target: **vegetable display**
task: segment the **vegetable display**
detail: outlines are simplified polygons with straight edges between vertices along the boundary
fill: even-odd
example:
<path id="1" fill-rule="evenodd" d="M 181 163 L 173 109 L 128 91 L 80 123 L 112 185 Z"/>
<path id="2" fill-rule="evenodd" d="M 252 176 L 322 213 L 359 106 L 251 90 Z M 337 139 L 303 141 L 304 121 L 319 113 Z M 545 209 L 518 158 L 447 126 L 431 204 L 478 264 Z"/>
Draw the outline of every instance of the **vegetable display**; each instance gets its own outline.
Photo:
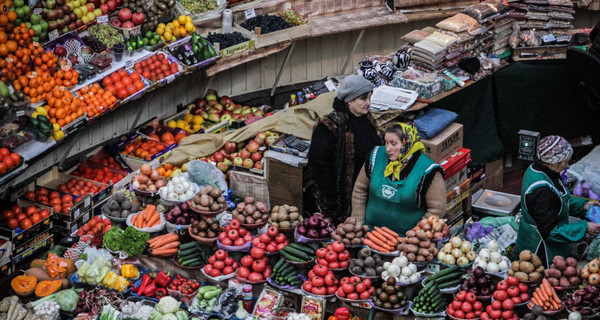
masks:
<path id="1" fill-rule="evenodd" d="M 117 227 L 112 228 L 105 235 L 103 241 L 103 246 L 113 251 L 123 251 L 132 256 L 139 255 L 144 251 L 147 242 L 149 238 L 149 234 L 145 232 L 139 231 L 133 227 L 129 226 L 124 231 Z"/>
<path id="2" fill-rule="evenodd" d="M 253 240 L 252 235 L 249 231 L 244 228 L 240 226 L 240 221 L 234 220 L 230 222 L 218 236 L 218 240 L 224 245 L 229 246 L 235 246 L 237 247 L 242 246 L 249 242 Z"/>
<path id="3" fill-rule="evenodd" d="M 250 255 L 247 255 L 241 258 L 241 267 L 239 267 L 237 275 L 240 278 L 252 283 L 265 281 L 272 273 L 272 268 L 269 264 L 268 258 L 266 255 L 265 250 L 256 247 L 251 249 Z"/>
<path id="4" fill-rule="evenodd" d="M 222 250 L 217 250 L 212 256 L 208 258 L 208 263 L 204 267 L 204 272 L 209 276 L 214 277 L 218 277 L 224 275 L 228 275 L 234 273 L 239 267 L 239 263 L 230 257 L 226 251 Z"/>
<path id="5" fill-rule="evenodd" d="M 176 204 L 165 214 L 165 218 L 167 222 L 178 225 L 182 225 L 184 226 L 189 225 L 201 218 L 191 209 L 188 201 L 180 204 Z"/>
<path id="6" fill-rule="evenodd" d="M 407 258 L 410 263 L 414 261 L 419 262 L 431 261 L 437 254 L 439 259 L 438 251 L 436 243 L 430 240 L 426 231 L 420 230 L 416 231 L 410 230 L 406 232 L 406 238 L 404 238 L 402 243 L 397 247 Z"/>
<path id="7" fill-rule="evenodd" d="M 159 256 L 172 255 L 178 252 L 178 249 L 181 243 L 177 234 L 173 233 L 166 233 L 168 234 L 160 235 L 149 240 L 148 241 L 148 251 L 153 255 Z"/>
<path id="8" fill-rule="evenodd" d="M 293 262 L 305 262 L 315 260 L 316 256 L 316 250 L 309 245 L 300 243 L 291 243 L 288 245 L 282 248 L 284 249 L 278 251 L 280 255 L 288 261 Z"/>
<path id="9" fill-rule="evenodd" d="M 259 201 L 255 201 L 254 197 L 246 197 L 243 202 L 238 203 L 235 209 L 232 213 L 233 218 L 237 220 L 242 224 L 262 224 L 267 222 L 269 218 L 269 210 L 267 206 L 263 203 Z"/>
<path id="10" fill-rule="evenodd" d="M 503 301 L 509 298 L 516 305 L 528 302 L 530 299 L 529 291 L 529 287 L 519 281 L 516 277 L 512 276 L 508 276 L 506 280 L 501 281 L 496 285 L 496 289 L 493 294 L 494 300 Z"/>
<path id="11" fill-rule="evenodd" d="M 271 225 L 283 229 L 296 228 L 304 219 L 299 211 L 297 207 L 285 204 L 280 206 L 276 206 L 272 208 L 271 214 L 267 221 L 269 225 Z"/>
<path id="12" fill-rule="evenodd" d="M 178 176 L 167 182 L 166 186 L 161 187 L 158 191 L 161 197 L 170 201 L 182 201 L 190 199 L 194 196 L 196 190 L 195 185 L 186 179 L 180 176 Z"/>
<path id="13" fill-rule="evenodd" d="M 542 282 L 540 286 L 536 288 L 532 296 L 531 301 L 528 305 L 531 309 L 535 305 L 541 306 L 544 311 L 554 311 L 558 310 L 563 307 L 562 301 L 558 297 L 555 290 L 550 284 L 547 279 L 542 279 Z"/>
<path id="14" fill-rule="evenodd" d="M 476 300 L 476 296 L 472 293 L 468 293 L 465 291 L 461 291 L 456 294 L 453 301 L 448 305 L 446 310 L 447 314 L 455 317 L 461 319 L 473 319 L 477 318 L 481 316 L 483 311 L 483 304 L 479 301 Z M 512 319 L 510 318 L 503 318 L 506 319 Z"/>
<path id="15" fill-rule="evenodd" d="M 569 257 L 565 259 L 561 256 L 555 256 L 552 263 L 549 268 L 543 271 L 544 276 L 553 287 L 570 288 L 579 286 L 581 283 L 581 269 L 577 267 L 577 261 L 575 258 Z"/>
<path id="16" fill-rule="evenodd" d="M 372 277 L 378 276 L 383 274 L 385 267 L 384 261 L 380 254 L 374 253 L 367 248 L 362 248 L 358 253 L 356 258 L 350 259 L 349 267 L 350 271 L 355 275 L 361 276 Z"/>
<path id="17" fill-rule="evenodd" d="M 400 241 L 398 234 L 386 227 L 378 228 L 380 227 L 375 227 L 374 230 L 365 233 L 365 238 L 363 239 L 363 243 L 372 249 L 382 252 L 387 253 L 395 251 Z M 401 245 L 403 249 L 405 245 Z"/>
<path id="18" fill-rule="evenodd" d="M 223 195 L 223 191 L 216 187 L 210 186 L 206 186 L 199 191 L 188 203 L 193 209 L 204 212 L 216 212 L 221 210 L 227 207 L 226 199 Z"/>
<path id="19" fill-rule="evenodd" d="M 202 238 L 212 239 L 216 238 L 221 230 L 221 226 L 220 226 L 218 221 L 214 220 L 211 218 L 206 218 L 208 219 L 196 220 L 191 223 L 191 230 L 192 234 Z"/>
<path id="20" fill-rule="evenodd" d="M 492 277 L 486 274 L 482 267 L 476 267 L 473 271 L 473 275 L 463 282 L 461 289 L 468 292 L 472 292 L 479 296 L 488 296 L 492 294 L 494 290 L 494 285 L 492 282 Z"/>
<path id="21" fill-rule="evenodd" d="M 140 168 L 140 174 L 134 176 L 132 180 L 131 185 L 136 189 L 143 191 L 157 192 L 158 190 L 166 185 L 166 180 L 162 178 L 162 177 L 158 171 L 153 169 L 149 164 L 143 164 Z"/>
<path id="22" fill-rule="evenodd" d="M 329 238 L 331 232 L 335 229 L 331 223 L 331 219 L 325 217 L 319 213 L 315 213 L 312 217 L 303 220 L 303 222 L 299 224 L 296 230 L 299 235 L 312 239 L 318 239 Z"/>
<path id="23" fill-rule="evenodd" d="M 282 250 L 286 246 L 290 244 L 285 234 L 280 232 L 277 227 L 273 226 L 269 226 L 266 233 L 261 234 L 254 238 L 252 241 L 253 246 L 263 249 L 270 254 L 275 253 L 279 250 Z"/>
<path id="24" fill-rule="evenodd" d="M 482 248 L 477 255 L 474 261 L 474 265 L 483 268 L 486 272 L 491 273 L 497 273 L 507 271 L 510 267 L 510 260 L 499 251 L 498 244 L 497 240 L 492 240 L 488 243 L 486 248 Z"/>
<path id="25" fill-rule="evenodd" d="M 217 301 L 218 296 L 222 293 L 222 288 L 214 286 L 204 286 L 199 288 L 198 292 L 193 302 L 191 308 L 196 309 L 204 310 L 207 312 L 213 312 Z"/>
<path id="26" fill-rule="evenodd" d="M 587 280 L 590 284 L 595 286 L 600 285 L 600 263 L 598 259 L 593 259 L 588 263 L 586 267 L 582 269 L 581 274 L 582 278 Z"/>
<path id="27" fill-rule="evenodd" d="M 420 279 L 420 273 L 417 272 L 417 266 L 411 262 L 408 262 L 408 259 L 404 256 L 394 258 L 391 262 L 386 262 L 382 265 L 384 270 L 381 275 L 384 281 L 390 277 L 394 277 L 398 283 L 403 284 L 412 284 L 418 282 Z"/>
<path id="28" fill-rule="evenodd" d="M 346 245 L 361 245 L 363 242 L 363 237 L 365 233 L 369 231 L 369 227 L 360 223 L 358 223 L 354 217 L 348 217 L 343 223 L 339 224 L 336 228 L 331 234 L 332 239 L 336 241 L 340 241 Z"/>
<path id="29" fill-rule="evenodd" d="M 196 242 L 190 242 L 185 244 L 180 245 L 177 254 L 176 258 L 179 265 L 186 267 L 198 267 L 204 264 L 208 261 L 208 256 L 207 252 L 200 247 Z"/>
<path id="30" fill-rule="evenodd" d="M 580 289 L 570 294 L 565 302 L 565 304 L 569 312 L 578 312 L 585 316 L 590 316 L 599 312 L 600 312 L 600 291 L 596 286 L 588 285 L 584 288 Z"/>
<path id="31" fill-rule="evenodd" d="M 469 241 L 463 240 L 460 237 L 456 236 L 451 238 L 449 242 L 445 244 L 437 255 L 438 260 L 443 263 L 449 265 L 457 265 L 463 267 L 468 265 L 476 258 L 475 252 L 472 251 L 472 245 Z"/>
<path id="32" fill-rule="evenodd" d="M 302 284 L 302 281 L 299 275 L 299 273 L 295 266 L 286 261 L 285 258 L 281 258 L 273 267 L 273 272 L 270 277 L 271 281 L 280 286 L 287 286 L 296 287 Z"/>
<path id="33" fill-rule="evenodd" d="M 109 200 L 102 206 L 102 212 L 107 216 L 117 218 L 126 218 L 132 213 L 136 213 L 140 211 L 140 207 L 136 204 L 132 202 L 127 198 L 123 192 L 118 192 Z"/>
<path id="34" fill-rule="evenodd" d="M 350 259 L 350 254 L 342 242 L 336 241 L 331 244 L 327 244 L 326 247 L 316 250 L 316 260 L 317 264 L 326 266 L 330 269 L 336 270 L 337 269 L 343 269 L 348 268 Z"/>
<path id="35" fill-rule="evenodd" d="M 508 271 L 508 275 L 512 276 L 516 276 L 520 281 L 540 281 L 545 268 L 542 264 L 541 259 L 534 253 L 532 253 L 528 250 L 523 250 L 519 255 L 519 261 L 513 261 L 511 265 L 511 269 Z"/>
<path id="36" fill-rule="evenodd" d="M 340 281 L 340 287 L 337 289 L 336 294 L 338 297 L 343 298 L 350 300 L 366 300 L 370 298 L 372 294 L 376 291 L 374 286 L 372 284 L 371 279 L 362 279 L 356 275 L 351 277 L 343 277 Z M 391 301 L 395 299 L 390 299 Z"/>
<path id="37" fill-rule="evenodd" d="M 457 266 L 453 266 L 448 268 L 447 268 L 436 273 L 426 278 L 423 282 L 423 284 L 427 284 L 431 281 L 435 281 L 437 284 L 439 289 L 446 289 L 453 288 L 459 285 L 463 282 L 462 276 L 464 274 L 462 269 Z"/>
<path id="38" fill-rule="evenodd" d="M 414 299 L 412 309 L 417 312 L 427 314 L 436 314 L 444 311 L 446 307 L 446 303 L 445 303 L 436 280 L 431 280 L 427 282 L 427 283 L 419 293 L 418 296 Z M 395 279 L 390 277 L 388 281 L 391 279 L 395 281 Z"/>
<path id="39" fill-rule="evenodd" d="M 156 206 L 152 205 L 148 205 L 144 210 L 137 214 L 133 214 L 131 218 L 131 225 L 137 228 L 150 228 L 159 225 L 161 222 L 161 218 L 160 214 L 156 211 Z"/>
<path id="40" fill-rule="evenodd" d="M 315 265 L 308 273 L 308 280 L 304 281 L 302 285 L 302 289 L 307 292 L 316 295 L 320 296 L 327 295 L 331 295 L 335 294 L 338 288 L 339 284 L 339 280 L 334 276 L 333 272 L 328 267 L 321 265 Z"/>

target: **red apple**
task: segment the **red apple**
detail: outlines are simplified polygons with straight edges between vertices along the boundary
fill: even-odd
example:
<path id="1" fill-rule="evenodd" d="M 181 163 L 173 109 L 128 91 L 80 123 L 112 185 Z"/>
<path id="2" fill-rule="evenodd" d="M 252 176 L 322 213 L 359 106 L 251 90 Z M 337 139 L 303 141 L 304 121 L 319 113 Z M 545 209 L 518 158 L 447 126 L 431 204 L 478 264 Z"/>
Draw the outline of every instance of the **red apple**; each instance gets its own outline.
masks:
<path id="1" fill-rule="evenodd" d="M 264 166 L 264 163 L 261 161 L 259 161 L 254 164 L 254 168 L 259 170 L 263 170 Z"/>
<path id="2" fill-rule="evenodd" d="M 262 155 L 260 153 L 256 152 L 257 153 L 252 153 L 251 156 L 251 160 L 255 162 L 257 162 L 261 160 L 262 159 Z"/>
<path id="3" fill-rule="evenodd" d="M 103 14 L 108 14 L 108 13 L 110 10 L 109 6 L 107 5 L 109 4 L 102 4 L 101 3 L 100 8 Z"/>
<path id="4" fill-rule="evenodd" d="M 217 168 L 218 168 L 223 172 L 227 172 L 229 169 L 229 165 L 227 163 L 223 162 L 218 162 L 217 164 Z"/>
<path id="5" fill-rule="evenodd" d="M 251 154 L 247 149 L 243 149 L 243 150 L 239 152 L 239 157 L 245 160 L 246 159 L 250 158 Z"/>
<path id="6" fill-rule="evenodd" d="M 130 28 L 134 28 L 135 26 L 132 21 L 127 21 L 123 23 L 121 27 L 124 28 L 128 29 Z"/>
<path id="7" fill-rule="evenodd" d="M 222 162 L 224 159 L 225 158 L 223 154 L 219 152 L 216 152 L 213 156 L 216 161 L 218 162 Z"/>
<path id="8" fill-rule="evenodd" d="M 253 161 L 251 159 L 247 158 L 248 159 L 243 160 L 243 162 L 242 166 L 246 168 L 252 168 L 254 165 Z"/>
<path id="9" fill-rule="evenodd" d="M 243 159 L 239 157 L 235 157 L 233 160 L 233 165 L 240 166 L 244 165 L 243 164 L 244 159 L 243 161 Z"/>
<path id="10" fill-rule="evenodd" d="M 228 141 L 228 142 L 225 143 L 224 148 L 225 152 L 231 154 L 237 151 L 237 143 Z"/>
<path id="11" fill-rule="evenodd" d="M 110 12 L 115 11 L 117 7 L 117 4 L 115 0 L 108 0 L 107 3 L 106 3 L 108 7 Z"/>
<path id="12" fill-rule="evenodd" d="M 260 147 L 259 143 L 254 140 L 253 140 L 249 142 L 247 146 L 247 150 L 251 153 L 253 153 L 258 152 L 258 151 Z"/>

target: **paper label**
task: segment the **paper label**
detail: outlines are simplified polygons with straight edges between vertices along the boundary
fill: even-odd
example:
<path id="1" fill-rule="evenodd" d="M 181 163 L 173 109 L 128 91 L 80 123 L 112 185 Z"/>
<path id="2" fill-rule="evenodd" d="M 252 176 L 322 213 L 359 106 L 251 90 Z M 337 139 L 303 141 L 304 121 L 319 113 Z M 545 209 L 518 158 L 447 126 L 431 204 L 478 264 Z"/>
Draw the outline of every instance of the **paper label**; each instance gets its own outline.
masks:
<path id="1" fill-rule="evenodd" d="M 109 20 L 108 15 L 101 15 L 96 18 L 97 19 L 97 23 L 100 24 L 104 23 L 108 23 Z"/>
<path id="2" fill-rule="evenodd" d="M 40 8 L 36 8 L 33 10 L 33 14 L 34 14 L 38 15 L 42 13 L 42 9 Z"/>
<path id="3" fill-rule="evenodd" d="M 78 98 L 79 97 L 76 91 L 72 93 L 72 95 L 74 98 Z"/>
<path id="4" fill-rule="evenodd" d="M 25 115 L 25 111 L 23 110 L 19 110 L 21 111 L 16 111 L 16 115 L 17 117 Z"/>
<path id="5" fill-rule="evenodd" d="M 86 207 L 89 207 L 91 202 L 91 198 L 87 198 L 84 203 L 85 208 Z"/>
<path id="6" fill-rule="evenodd" d="M 169 75 L 166 79 L 166 83 L 169 84 L 175 80 L 175 75 Z"/>
<path id="7" fill-rule="evenodd" d="M 50 40 L 52 40 L 56 39 L 59 35 L 58 30 L 56 29 L 52 31 L 48 34 Z"/>
<path id="8" fill-rule="evenodd" d="M 331 80 L 328 80 L 324 82 L 325 85 L 329 91 L 330 92 L 336 91 L 337 89 L 335 85 Z"/>
<path id="9" fill-rule="evenodd" d="M 132 60 L 128 60 L 125 65 L 126 68 L 129 69 L 133 67 L 134 63 Z"/>
<path id="10" fill-rule="evenodd" d="M 252 8 L 253 9 L 249 9 L 244 11 L 245 17 L 247 19 L 248 19 L 252 18 L 256 16 L 255 10 Z"/>

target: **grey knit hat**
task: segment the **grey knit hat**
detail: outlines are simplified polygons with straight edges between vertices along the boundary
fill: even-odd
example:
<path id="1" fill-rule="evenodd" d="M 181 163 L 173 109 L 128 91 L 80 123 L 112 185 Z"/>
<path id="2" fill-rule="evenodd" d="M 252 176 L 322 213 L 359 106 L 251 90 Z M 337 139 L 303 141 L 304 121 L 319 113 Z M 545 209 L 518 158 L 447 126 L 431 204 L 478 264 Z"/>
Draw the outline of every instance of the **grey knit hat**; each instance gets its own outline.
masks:
<path id="1" fill-rule="evenodd" d="M 373 91 L 373 87 L 371 83 L 360 75 L 352 75 L 344 78 L 342 82 L 338 88 L 337 98 L 343 102 L 347 103 L 355 99 L 368 92 Z"/>
<path id="2" fill-rule="evenodd" d="M 559 136 L 554 135 L 542 138 L 539 143 L 537 149 L 537 153 L 540 160 L 545 163 L 552 164 L 556 164 L 568 159 L 572 156 L 573 152 L 572 146 L 570 144 L 567 140 Z"/>

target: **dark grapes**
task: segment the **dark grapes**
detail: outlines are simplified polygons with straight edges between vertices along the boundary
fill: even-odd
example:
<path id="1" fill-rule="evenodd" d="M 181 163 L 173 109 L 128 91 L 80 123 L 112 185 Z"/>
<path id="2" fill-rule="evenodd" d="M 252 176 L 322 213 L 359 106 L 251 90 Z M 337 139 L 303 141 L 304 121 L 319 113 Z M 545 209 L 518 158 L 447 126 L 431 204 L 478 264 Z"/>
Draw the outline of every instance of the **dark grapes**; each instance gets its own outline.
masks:
<path id="1" fill-rule="evenodd" d="M 97 53 L 105 51 L 107 47 L 104 43 L 97 39 L 86 35 L 82 37 L 84 44 L 92 48 L 93 51 Z"/>
<path id="2" fill-rule="evenodd" d="M 207 38 L 210 43 L 219 43 L 221 49 L 227 48 L 238 44 L 243 42 L 248 41 L 240 32 L 235 32 L 229 33 L 224 34 L 218 33 L 209 33 Z"/>
<path id="3" fill-rule="evenodd" d="M 288 23 L 285 19 L 281 17 L 264 14 L 265 15 L 259 15 L 249 19 L 243 22 L 241 26 L 246 29 L 252 31 L 257 27 L 261 27 L 261 34 L 266 34 L 272 32 L 281 30 L 293 27 L 292 24 Z"/>

